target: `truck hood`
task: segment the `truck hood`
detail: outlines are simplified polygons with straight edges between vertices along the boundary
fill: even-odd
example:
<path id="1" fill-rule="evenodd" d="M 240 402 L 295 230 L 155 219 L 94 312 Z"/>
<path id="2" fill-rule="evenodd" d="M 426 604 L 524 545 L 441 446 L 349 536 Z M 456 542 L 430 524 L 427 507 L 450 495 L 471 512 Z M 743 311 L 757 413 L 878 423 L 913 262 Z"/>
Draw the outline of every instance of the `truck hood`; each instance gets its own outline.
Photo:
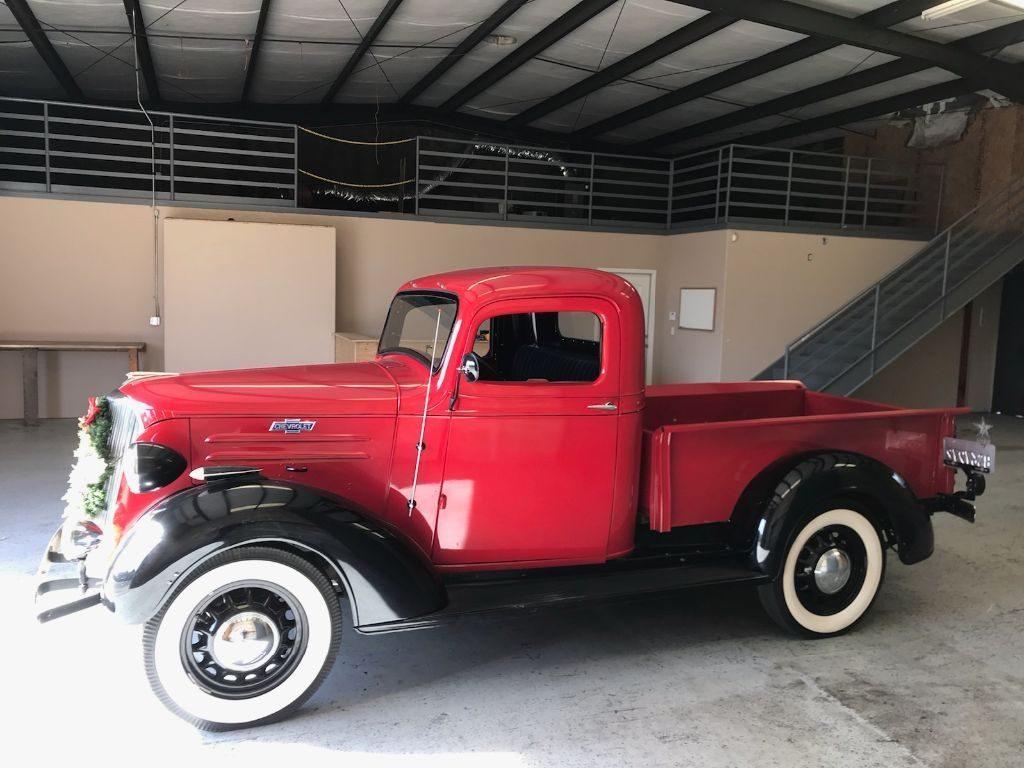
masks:
<path id="1" fill-rule="evenodd" d="M 144 375 L 126 382 L 119 391 L 141 406 L 146 422 L 175 417 L 206 416 L 275 416 L 286 417 L 372 415 L 394 415 L 397 411 L 398 390 L 395 381 L 381 365 L 371 363 L 312 365 L 188 373 Z"/>

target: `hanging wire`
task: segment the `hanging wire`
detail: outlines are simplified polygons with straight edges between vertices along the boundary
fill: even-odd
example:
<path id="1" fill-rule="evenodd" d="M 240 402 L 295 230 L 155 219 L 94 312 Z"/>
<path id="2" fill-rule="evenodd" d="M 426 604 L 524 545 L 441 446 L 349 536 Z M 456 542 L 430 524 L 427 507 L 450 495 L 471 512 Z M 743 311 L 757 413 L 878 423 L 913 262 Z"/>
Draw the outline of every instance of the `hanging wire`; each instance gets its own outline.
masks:
<path id="1" fill-rule="evenodd" d="M 614 23 L 607 39 L 596 69 L 595 71 L 600 71 L 615 33 L 620 21 L 626 4 L 626 0 L 623 0 L 620 7 Z M 576 130 L 590 95 L 589 92 L 582 100 L 574 121 L 572 130 Z"/>
<path id="2" fill-rule="evenodd" d="M 400 95 L 388 76 L 381 63 L 373 53 L 371 49 L 366 51 L 374 61 L 384 79 L 396 96 Z M 355 21 L 347 9 L 343 0 L 338 0 L 339 4 L 350 22 L 360 38 L 361 43 L 366 39 Z"/>
<path id="3" fill-rule="evenodd" d="M 153 224 L 153 293 L 154 317 L 160 318 L 159 280 L 160 272 L 159 247 L 159 240 L 156 180 L 157 175 L 155 126 L 151 117 L 142 102 L 141 95 L 140 70 L 138 60 L 138 40 L 137 33 L 138 19 L 134 9 L 132 15 L 132 30 L 136 92 L 137 103 L 149 124 L 151 131 L 151 209 Z"/>
<path id="4" fill-rule="evenodd" d="M 318 175 L 300 168 L 299 173 L 308 177 L 331 184 L 356 188 L 365 188 L 369 189 L 376 188 L 385 188 L 399 186 L 413 182 L 415 179 L 407 179 L 400 181 L 387 183 L 369 184 L 340 181 Z"/>
<path id="5" fill-rule="evenodd" d="M 401 144 L 414 142 L 416 138 L 412 138 L 383 141 L 366 141 L 352 140 L 335 137 L 299 126 L 299 130 L 307 134 L 315 136 L 319 138 L 344 144 L 357 145 L 377 146 Z"/>
<path id="6" fill-rule="evenodd" d="M 119 58 L 112 55 L 129 42 L 134 40 L 134 31 L 133 34 L 116 46 L 108 51 L 97 48 L 102 54 L 99 58 L 74 74 L 75 79 L 107 58 L 112 56 L 119 61 Z M 187 0 L 181 0 L 177 4 L 168 9 L 149 24 L 144 26 L 144 29 L 148 29 L 156 24 L 168 15 L 182 6 Z M 44 24 L 56 31 L 68 34 L 66 31 L 46 22 L 39 22 Z M 84 41 L 80 41 L 87 45 L 90 45 Z"/>

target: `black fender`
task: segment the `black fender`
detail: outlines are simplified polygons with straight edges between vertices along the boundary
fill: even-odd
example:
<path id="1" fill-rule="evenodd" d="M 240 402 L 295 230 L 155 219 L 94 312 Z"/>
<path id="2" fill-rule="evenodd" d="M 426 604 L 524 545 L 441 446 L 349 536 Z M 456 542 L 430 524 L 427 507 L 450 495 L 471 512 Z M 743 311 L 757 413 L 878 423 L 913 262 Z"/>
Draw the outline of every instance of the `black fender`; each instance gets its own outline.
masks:
<path id="1" fill-rule="evenodd" d="M 788 544 L 808 515 L 820 509 L 820 505 L 833 498 L 842 498 L 861 503 L 880 529 L 883 541 L 893 544 L 903 564 L 912 564 L 925 559 L 933 553 L 934 537 L 930 515 L 898 475 L 881 462 L 860 454 L 828 452 L 803 457 L 787 470 L 775 468 L 775 474 L 767 474 L 751 483 L 751 489 L 773 487 L 765 504 L 764 495 L 749 524 L 754 530 L 751 555 L 755 569 L 774 578 L 780 573 Z M 756 497 L 748 494 L 747 504 Z"/>
<path id="2" fill-rule="evenodd" d="M 174 590 L 193 569 L 218 552 L 243 545 L 261 543 L 291 548 L 319 563 L 346 592 L 355 627 L 419 617 L 441 609 L 446 603 L 445 591 L 438 577 L 407 545 L 351 503 L 308 486 L 251 476 L 186 489 L 161 501 L 129 527 L 112 560 L 102 588 L 104 602 L 121 619 L 129 623 L 142 623 L 157 613 Z"/>

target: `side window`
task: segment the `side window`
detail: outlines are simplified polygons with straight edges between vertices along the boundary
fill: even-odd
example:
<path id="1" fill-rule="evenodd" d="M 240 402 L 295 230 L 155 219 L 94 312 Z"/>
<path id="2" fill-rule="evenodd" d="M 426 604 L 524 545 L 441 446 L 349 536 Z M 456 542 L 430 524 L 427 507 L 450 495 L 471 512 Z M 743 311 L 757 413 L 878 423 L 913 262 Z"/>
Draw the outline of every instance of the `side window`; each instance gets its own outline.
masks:
<path id="1" fill-rule="evenodd" d="M 562 337 L 577 342 L 586 341 L 600 343 L 601 329 L 600 321 L 595 314 L 589 312 L 575 311 L 573 312 L 562 312 L 557 314 L 558 330 Z"/>
<path id="2" fill-rule="evenodd" d="M 476 331 L 474 350 L 482 359 L 480 380 L 494 382 L 592 382 L 598 378 L 601 368 L 602 325 L 597 315 L 591 312 L 573 311 L 569 312 L 542 312 L 501 315 L 484 321 Z"/>

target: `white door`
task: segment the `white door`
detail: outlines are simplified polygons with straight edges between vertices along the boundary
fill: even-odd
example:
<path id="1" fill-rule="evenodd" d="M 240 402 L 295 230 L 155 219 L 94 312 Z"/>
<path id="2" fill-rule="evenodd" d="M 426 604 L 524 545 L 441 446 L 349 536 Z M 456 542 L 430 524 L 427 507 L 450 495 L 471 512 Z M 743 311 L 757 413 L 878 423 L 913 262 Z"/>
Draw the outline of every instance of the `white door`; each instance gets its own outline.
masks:
<path id="1" fill-rule="evenodd" d="M 651 384 L 652 378 L 653 363 L 654 313 L 656 270 L 606 268 L 605 271 L 612 272 L 624 278 L 635 287 L 641 299 L 645 318 L 645 379 L 647 384 Z"/>

